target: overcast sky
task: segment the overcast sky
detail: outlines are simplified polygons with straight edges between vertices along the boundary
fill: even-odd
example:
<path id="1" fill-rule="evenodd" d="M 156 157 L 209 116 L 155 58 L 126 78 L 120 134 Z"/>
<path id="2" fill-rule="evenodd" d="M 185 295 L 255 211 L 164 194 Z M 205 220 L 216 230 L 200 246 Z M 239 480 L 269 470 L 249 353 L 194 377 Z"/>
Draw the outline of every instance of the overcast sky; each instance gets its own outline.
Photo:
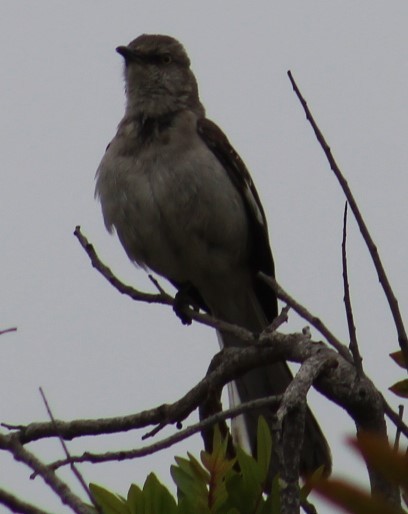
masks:
<path id="1" fill-rule="evenodd" d="M 132 413 L 177 399 L 201 378 L 218 346 L 214 332 L 196 325 L 184 327 L 166 307 L 134 303 L 116 292 L 93 268 L 72 234 L 77 223 L 95 246 L 100 256 L 122 279 L 139 288 L 153 291 L 145 273 L 129 263 L 117 239 L 105 233 L 99 206 L 93 199 L 94 175 L 107 143 L 113 136 L 124 109 L 122 60 L 114 49 L 143 33 L 162 33 L 178 37 L 189 53 L 207 115 L 222 127 L 250 169 L 266 211 L 279 282 L 321 319 L 346 343 L 347 331 L 342 298 L 341 239 L 344 198 L 285 75 L 291 69 L 351 186 L 382 257 L 403 313 L 408 311 L 407 168 L 408 105 L 407 34 L 408 4 L 406 0 L 276 1 L 118 1 L 2 0 L 0 6 L 0 134 L 1 138 L 0 227 L 0 329 L 17 326 L 18 332 L 1 336 L 0 387 L 1 421 L 20 424 L 48 419 L 37 388 L 42 385 L 57 419 L 94 418 Z M 360 344 L 367 372 L 395 406 L 399 402 L 385 390 L 402 374 L 387 356 L 397 348 L 396 332 L 373 267 L 354 221 L 350 217 L 348 247 L 350 282 Z M 142 484 L 149 471 L 155 471 L 163 482 L 171 484 L 169 469 L 175 455 L 200 451 L 201 441 L 198 436 L 162 454 L 129 463 L 81 467 L 86 479 L 125 494 L 131 482 Z M 334 456 L 334 473 L 365 480 L 365 470 L 346 448 L 345 437 L 353 433 L 353 424 L 343 412 L 313 391 L 309 400 L 331 444 Z M 40 481 L 29 482 L 29 470 L 0 454 L 1 486 L 42 507 L 58 512 L 67 512 Z M 93 449 L 140 447 L 142 433 L 133 432 L 125 437 L 110 437 L 99 442 L 89 439 L 68 443 L 72 453 Z M 58 443 L 37 443 L 30 447 L 48 459 L 62 455 Z M 292 313 L 286 331 L 298 330 L 306 324 Z M 74 483 L 68 471 L 60 474 Z"/>

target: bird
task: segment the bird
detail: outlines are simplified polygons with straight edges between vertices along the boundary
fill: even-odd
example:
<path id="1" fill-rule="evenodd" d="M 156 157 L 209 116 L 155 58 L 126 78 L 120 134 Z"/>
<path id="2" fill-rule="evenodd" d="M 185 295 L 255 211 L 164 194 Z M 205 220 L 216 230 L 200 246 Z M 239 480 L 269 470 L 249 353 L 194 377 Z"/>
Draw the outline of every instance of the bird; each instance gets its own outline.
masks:
<path id="1" fill-rule="evenodd" d="M 278 313 L 277 297 L 274 291 L 259 278 L 259 273 L 275 276 L 266 217 L 257 191 L 246 166 L 221 129 L 206 116 L 188 54 L 180 42 L 169 35 L 143 34 L 124 46 L 117 47 L 116 51 L 123 57 L 126 101 L 125 114 L 97 169 L 95 195 L 100 201 L 107 231 L 116 233 L 125 251 L 132 262 L 169 280 L 178 290 L 178 297 L 195 305 L 219 319 L 259 333 L 275 319 Z M 229 385 L 230 404 L 235 405 L 262 397 L 283 394 L 293 377 L 285 361 L 252 369 Z M 331 456 L 328 444 L 314 416 L 307 408 L 303 446 L 300 453 L 300 472 L 304 477 L 323 465 L 327 474 L 331 469 Z M 270 424 L 274 413 L 268 407 L 248 412 L 231 423 L 234 440 L 250 451 L 255 453 L 258 418 L 262 414 Z M 237 347 L 245 345 L 234 334 L 218 331 L 221 348 Z M 277 463 L 271 462 L 271 474 L 277 471 Z"/>

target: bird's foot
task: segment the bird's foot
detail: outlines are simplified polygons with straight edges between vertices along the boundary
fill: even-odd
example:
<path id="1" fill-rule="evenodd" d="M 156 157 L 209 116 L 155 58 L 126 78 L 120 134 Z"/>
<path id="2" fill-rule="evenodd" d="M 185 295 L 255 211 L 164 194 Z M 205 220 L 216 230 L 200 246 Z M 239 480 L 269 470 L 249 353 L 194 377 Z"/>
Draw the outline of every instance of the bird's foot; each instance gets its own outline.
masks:
<path id="1" fill-rule="evenodd" d="M 184 284 L 178 291 L 175 296 L 175 300 L 173 305 L 173 309 L 175 313 L 179 318 L 184 325 L 189 325 L 193 322 L 191 316 L 188 311 L 190 306 L 197 312 L 199 308 L 193 297 L 194 296 L 192 286 L 188 284 Z"/>

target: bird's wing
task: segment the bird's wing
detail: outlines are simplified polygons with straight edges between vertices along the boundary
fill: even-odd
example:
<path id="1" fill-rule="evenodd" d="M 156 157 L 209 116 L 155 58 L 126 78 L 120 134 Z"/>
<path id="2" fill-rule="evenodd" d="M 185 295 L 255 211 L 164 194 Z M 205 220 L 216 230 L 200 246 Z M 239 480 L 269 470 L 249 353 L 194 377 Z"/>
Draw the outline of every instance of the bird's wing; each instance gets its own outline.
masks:
<path id="1" fill-rule="evenodd" d="M 261 271 L 268 275 L 274 276 L 274 264 L 270 247 L 266 217 L 256 189 L 249 173 L 244 163 L 220 128 L 210 120 L 203 118 L 197 121 L 197 129 L 200 136 L 222 165 L 227 173 L 231 181 L 239 192 L 244 202 L 248 218 L 251 238 L 250 265 L 254 283 L 255 292 L 267 319 L 270 323 L 277 315 L 277 301 L 275 293 L 262 281 L 256 275 Z"/>

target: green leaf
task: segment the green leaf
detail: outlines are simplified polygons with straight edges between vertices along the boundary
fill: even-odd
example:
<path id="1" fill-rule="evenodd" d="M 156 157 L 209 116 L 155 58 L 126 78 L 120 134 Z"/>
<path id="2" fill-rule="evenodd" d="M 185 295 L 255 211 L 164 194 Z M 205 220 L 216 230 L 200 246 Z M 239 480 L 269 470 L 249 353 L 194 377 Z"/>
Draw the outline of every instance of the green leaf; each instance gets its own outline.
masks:
<path id="1" fill-rule="evenodd" d="M 400 397 L 404 398 L 408 398 L 408 379 L 404 379 L 404 380 L 398 382 L 392 385 L 392 386 L 388 388 L 395 394 Z"/>
<path id="2" fill-rule="evenodd" d="M 130 514 L 129 510 L 124 499 L 118 495 L 115 494 L 95 484 L 90 484 L 90 490 L 98 505 L 101 507 L 104 514 Z"/>
<path id="3" fill-rule="evenodd" d="M 210 480 L 210 473 L 206 471 L 207 470 L 203 468 L 199 462 L 192 454 L 188 453 L 190 469 L 194 474 L 197 479 L 200 479 L 203 483 L 208 484 Z M 203 464 L 205 464 L 204 462 L 203 460 Z"/>
<path id="4" fill-rule="evenodd" d="M 261 478 L 261 473 L 258 464 L 253 457 L 248 456 L 240 447 L 236 447 L 236 451 L 238 462 L 242 473 L 231 473 L 226 480 L 226 487 L 228 494 L 228 506 L 237 508 L 241 513 L 259 513 L 264 502 L 263 497 L 263 486 Z"/>
<path id="5" fill-rule="evenodd" d="M 200 499 L 207 498 L 207 489 L 205 485 L 202 481 L 196 479 L 192 473 L 190 469 L 185 469 L 184 465 L 183 467 L 172 465 L 170 472 L 173 480 L 177 486 L 178 490 L 178 494 L 179 498 L 188 497 L 194 496 L 198 502 Z"/>
<path id="6" fill-rule="evenodd" d="M 281 512 L 280 497 L 280 479 L 279 475 L 276 475 L 273 480 L 272 483 L 271 492 L 266 503 L 270 502 L 270 508 L 269 512 L 274 514 L 278 514 Z"/>
<path id="7" fill-rule="evenodd" d="M 144 511 L 139 514 L 175 514 L 177 511 L 177 506 L 174 499 L 166 487 L 162 484 L 159 481 L 154 473 L 150 473 L 147 478 L 143 486 L 144 506 Z"/>
<path id="8" fill-rule="evenodd" d="M 144 509 L 144 505 L 143 494 L 142 490 L 136 485 L 132 484 L 129 489 L 127 497 L 127 504 L 129 508 L 131 514 L 138 514 L 143 513 Z"/>
<path id="9" fill-rule="evenodd" d="M 257 460 L 261 475 L 262 482 L 264 482 L 268 475 L 270 462 L 271 458 L 272 444 L 272 440 L 270 430 L 268 424 L 263 416 L 259 416 L 258 420 L 257 435 Z"/>
<path id="10" fill-rule="evenodd" d="M 244 483 L 245 483 L 250 490 L 255 491 L 258 489 L 262 489 L 263 482 L 261 473 L 260 468 L 258 464 L 253 457 L 244 452 L 240 447 L 236 447 L 236 452 L 239 465 L 241 470 Z"/>

